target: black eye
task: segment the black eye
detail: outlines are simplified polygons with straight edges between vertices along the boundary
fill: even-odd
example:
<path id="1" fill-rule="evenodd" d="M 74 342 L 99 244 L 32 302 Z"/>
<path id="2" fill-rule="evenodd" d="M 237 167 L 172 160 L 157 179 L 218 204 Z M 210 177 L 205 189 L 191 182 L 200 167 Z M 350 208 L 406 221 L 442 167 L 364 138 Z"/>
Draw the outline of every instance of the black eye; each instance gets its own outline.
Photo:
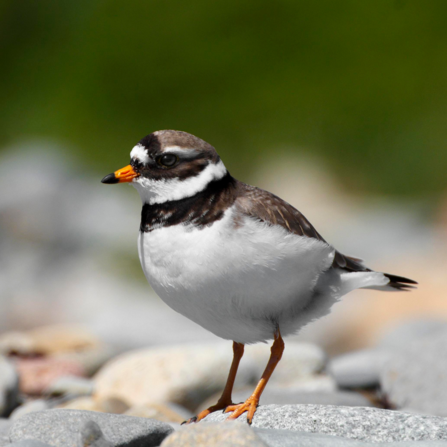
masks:
<path id="1" fill-rule="evenodd" d="M 178 157 L 174 154 L 164 154 L 157 159 L 158 164 L 164 167 L 171 167 L 175 165 L 178 161 Z"/>

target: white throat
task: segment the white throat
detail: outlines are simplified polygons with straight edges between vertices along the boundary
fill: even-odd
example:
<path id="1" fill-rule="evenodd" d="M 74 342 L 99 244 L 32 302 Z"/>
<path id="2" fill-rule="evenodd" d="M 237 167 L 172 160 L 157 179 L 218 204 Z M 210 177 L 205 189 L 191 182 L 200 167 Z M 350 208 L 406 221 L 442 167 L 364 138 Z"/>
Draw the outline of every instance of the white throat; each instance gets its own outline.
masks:
<path id="1" fill-rule="evenodd" d="M 139 193 L 143 204 L 148 204 L 152 205 L 158 203 L 162 203 L 175 200 L 180 200 L 184 198 L 191 197 L 205 189 L 210 182 L 214 180 L 218 180 L 226 176 L 227 170 L 221 160 L 217 164 L 210 163 L 197 175 L 184 180 L 174 179 L 163 179 L 159 180 L 143 177 L 137 177 L 132 181 L 131 185 L 135 187 Z"/>

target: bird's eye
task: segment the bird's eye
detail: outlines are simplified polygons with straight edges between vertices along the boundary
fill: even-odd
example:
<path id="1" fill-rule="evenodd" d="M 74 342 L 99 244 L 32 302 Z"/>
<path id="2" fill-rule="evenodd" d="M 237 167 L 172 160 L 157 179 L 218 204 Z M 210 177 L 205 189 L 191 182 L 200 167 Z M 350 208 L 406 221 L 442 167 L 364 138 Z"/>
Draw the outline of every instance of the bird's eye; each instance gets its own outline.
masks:
<path id="1" fill-rule="evenodd" d="M 178 161 L 178 157 L 174 154 L 165 154 L 157 158 L 157 163 L 163 167 L 173 167 Z"/>

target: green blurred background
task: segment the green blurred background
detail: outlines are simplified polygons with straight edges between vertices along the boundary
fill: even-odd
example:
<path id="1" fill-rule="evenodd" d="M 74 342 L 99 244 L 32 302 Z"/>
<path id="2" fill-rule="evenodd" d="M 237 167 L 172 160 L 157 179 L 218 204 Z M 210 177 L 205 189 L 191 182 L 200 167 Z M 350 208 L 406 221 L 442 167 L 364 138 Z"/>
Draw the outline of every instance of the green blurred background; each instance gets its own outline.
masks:
<path id="1" fill-rule="evenodd" d="M 131 147 L 143 136 L 155 130 L 169 128 L 188 131 L 210 142 L 217 148 L 232 173 L 246 179 L 262 160 L 280 150 L 315 154 L 331 166 L 346 189 L 356 192 L 417 197 L 437 197 L 446 189 L 447 139 L 447 2 L 443 0 L 304 1 L 282 0 L 149 1 L 145 0 L 109 1 L 105 0 L 2 0 L 0 4 L 0 115 L 0 148 L 31 138 L 51 139 L 71 147 L 86 165 L 104 174 L 126 164 Z"/>

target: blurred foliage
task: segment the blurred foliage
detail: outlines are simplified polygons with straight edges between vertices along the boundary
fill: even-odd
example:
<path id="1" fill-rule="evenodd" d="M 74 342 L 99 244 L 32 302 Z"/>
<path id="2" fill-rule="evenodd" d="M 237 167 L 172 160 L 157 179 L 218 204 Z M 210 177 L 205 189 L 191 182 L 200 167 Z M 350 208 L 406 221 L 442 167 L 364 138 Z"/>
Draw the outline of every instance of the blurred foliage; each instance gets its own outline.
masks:
<path id="1" fill-rule="evenodd" d="M 233 174 L 245 179 L 263 156 L 281 148 L 317 154 L 332 164 L 347 188 L 364 193 L 367 189 L 380 193 L 416 195 L 441 192 L 447 185 L 447 109 L 447 2 L 443 0 L 322 0 L 315 2 L 296 0 L 217 0 L 213 1 L 93 0 L 1 0 L 0 5 L 0 51 L 2 66 L 0 73 L 0 142 L 2 146 L 28 137 L 51 138 L 65 142 L 81 154 L 85 163 L 105 173 L 125 165 L 131 148 L 141 137 L 157 129 L 172 128 L 190 132 L 214 144 Z"/>

